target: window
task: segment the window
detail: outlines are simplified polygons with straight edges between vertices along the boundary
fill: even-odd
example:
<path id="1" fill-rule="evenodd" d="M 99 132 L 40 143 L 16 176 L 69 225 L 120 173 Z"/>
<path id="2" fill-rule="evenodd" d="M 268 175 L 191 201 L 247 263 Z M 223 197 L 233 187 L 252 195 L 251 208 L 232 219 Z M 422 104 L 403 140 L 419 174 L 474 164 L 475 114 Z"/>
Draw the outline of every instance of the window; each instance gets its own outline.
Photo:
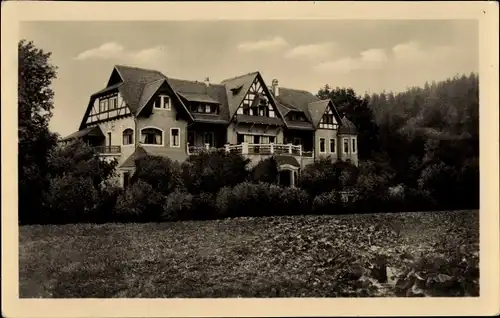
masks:
<path id="1" fill-rule="evenodd" d="M 133 142 L 133 130 L 129 128 L 128 128 L 123 131 L 123 145 L 131 145 Z"/>
<path id="2" fill-rule="evenodd" d="M 352 139 L 352 152 L 355 153 L 356 151 L 356 139 Z"/>
<path id="3" fill-rule="evenodd" d="M 324 153 L 326 152 L 325 147 L 325 138 L 320 138 L 320 153 Z"/>
<path id="4" fill-rule="evenodd" d="M 154 103 L 155 108 L 160 109 L 171 110 L 170 99 L 170 97 L 165 95 L 160 95 L 158 100 Z"/>
<path id="5" fill-rule="evenodd" d="M 344 138 L 344 153 L 348 153 L 349 148 L 348 139 Z"/>
<path id="6" fill-rule="evenodd" d="M 301 143 L 301 138 L 295 137 L 294 137 L 293 141 L 293 145 L 300 145 Z"/>
<path id="7" fill-rule="evenodd" d="M 197 107 L 197 111 L 198 113 L 202 113 L 203 111 L 203 105 L 202 104 L 198 104 Z"/>
<path id="8" fill-rule="evenodd" d="M 275 136 L 269 136 L 269 143 L 275 143 Z"/>
<path id="9" fill-rule="evenodd" d="M 151 145 L 162 145 L 163 143 L 163 133 L 161 130 L 154 128 L 146 128 L 141 131 L 141 143 Z"/>
<path id="10" fill-rule="evenodd" d="M 170 146 L 173 147 L 180 147 L 180 129 L 178 128 L 171 128 L 170 133 Z"/>
<path id="11" fill-rule="evenodd" d="M 336 152 L 335 149 L 335 139 L 330 139 L 330 153 L 334 153 Z"/>
<path id="12" fill-rule="evenodd" d="M 211 113 L 211 106 L 207 104 L 206 106 L 205 104 L 205 112 L 207 113 Z"/>
<path id="13" fill-rule="evenodd" d="M 103 102 L 103 110 L 104 112 L 108 110 L 108 99 L 105 99 Z"/>
<path id="14" fill-rule="evenodd" d="M 113 110 L 117 108 L 117 97 L 114 97 L 110 99 L 110 110 Z"/>

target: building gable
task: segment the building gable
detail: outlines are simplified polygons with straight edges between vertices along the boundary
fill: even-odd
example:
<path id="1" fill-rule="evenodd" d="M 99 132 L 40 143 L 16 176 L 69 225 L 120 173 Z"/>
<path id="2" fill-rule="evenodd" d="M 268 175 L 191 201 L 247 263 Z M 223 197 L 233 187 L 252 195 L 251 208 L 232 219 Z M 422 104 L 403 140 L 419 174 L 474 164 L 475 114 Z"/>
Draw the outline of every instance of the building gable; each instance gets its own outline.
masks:
<path id="1" fill-rule="evenodd" d="M 236 115 L 245 115 L 266 117 L 275 118 L 280 118 L 282 117 L 276 105 L 272 96 L 260 75 L 258 73 L 254 80 L 243 97 L 241 102 L 236 110 Z"/>
<path id="2" fill-rule="evenodd" d="M 175 91 L 171 87 L 166 80 L 162 80 L 151 83 L 144 88 L 140 101 L 140 108 L 138 111 L 137 115 L 143 115 L 148 116 L 156 111 L 162 111 L 166 110 L 175 112 L 177 118 L 183 118 L 189 121 L 193 119 L 191 115 Z"/>
<path id="3" fill-rule="evenodd" d="M 318 124 L 318 128 L 321 129 L 334 129 L 332 130 L 338 129 L 339 124 L 339 120 L 337 118 L 335 110 L 335 109 L 330 101 L 328 105 L 325 110 L 323 115 L 320 120 Z"/>
<path id="4" fill-rule="evenodd" d="M 129 116 L 132 114 L 130 109 L 120 93 L 116 90 L 113 91 L 105 92 L 98 95 L 93 95 L 90 99 L 88 106 L 80 125 L 80 129 L 96 124 L 110 120 L 114 120 Z"/>

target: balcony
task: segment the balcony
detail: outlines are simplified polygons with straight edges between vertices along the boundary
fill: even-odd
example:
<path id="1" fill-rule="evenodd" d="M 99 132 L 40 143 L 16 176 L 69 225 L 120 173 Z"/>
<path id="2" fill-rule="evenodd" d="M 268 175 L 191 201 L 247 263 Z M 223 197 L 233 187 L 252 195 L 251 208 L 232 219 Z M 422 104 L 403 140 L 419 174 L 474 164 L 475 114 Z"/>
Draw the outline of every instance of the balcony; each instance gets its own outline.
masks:
<path id="1" fill-rule="evenodd" d="M 97 153 L 98 153 L 101 155 L 117 155 L 121 154 L 121 146 L 98 146 L 94 147 Z"/>
<path id="2" fill-rule="evenodd" d="M 260 144 L 240 143 L 242 144 L 232 145 L 226 144 L 225 147 L 221 148 L 210 147 L 210 144 L 205 144 L 204 147 L 199 147 L 191 146 L 187 145 L 187 151 L 188 155 L 195 155 L 204 152 L 208 151 L 225 150 L 226 152 L 242 154 L 243 155 L 269 155 L 288 154 L 296 156 L 306 157 L 311 158 L 313 157 L 313 151 L 302 151 L 302 145 L 282 144 Z"/>

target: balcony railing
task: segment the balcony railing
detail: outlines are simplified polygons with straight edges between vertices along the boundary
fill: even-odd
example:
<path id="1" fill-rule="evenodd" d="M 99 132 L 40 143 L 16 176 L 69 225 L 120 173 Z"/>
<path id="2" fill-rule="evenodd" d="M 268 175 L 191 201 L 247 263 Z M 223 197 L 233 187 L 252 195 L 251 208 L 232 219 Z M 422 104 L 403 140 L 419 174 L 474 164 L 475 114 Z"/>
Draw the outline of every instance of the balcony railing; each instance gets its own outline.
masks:
<path id="1" fill-rule="evenodd" d="M 289 154 L 297 156 L 309 157 L 313 157 L 313 151 L 302 151 L 302 145 L 284 144 L 252 144 L 243 142 L 243 143 L 236 145 L 231 145 L 227 144 L 222 148 L 218 148 L 212 147 L 208 144 L 206 144 L 202 147 L 198 147 L 187 145 L 187 149 L 188 155 L 193 155 L 198 154 L 204 151 L 226 150 L 226 152 L 237 153 L 244 155 L 262 155 L 285 154 Z"/>
<path id="2" fill-rule="evenodd" d="M 95 149 L 99 154 L 120 154 L 121 152 L 121 146 L 96 146 Z"/>

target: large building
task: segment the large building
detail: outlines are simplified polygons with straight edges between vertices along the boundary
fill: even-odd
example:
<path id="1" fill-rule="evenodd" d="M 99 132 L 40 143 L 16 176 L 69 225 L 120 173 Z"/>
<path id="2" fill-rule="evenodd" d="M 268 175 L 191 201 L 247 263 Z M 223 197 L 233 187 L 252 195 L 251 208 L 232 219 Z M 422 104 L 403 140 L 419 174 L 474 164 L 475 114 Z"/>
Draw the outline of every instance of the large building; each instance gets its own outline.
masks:
<path id="1" fill-rule="evenodd" d="M 120 65 L 116 65 L 112 71 L 106 87 L 92 95 L 78 131 L 62 139 L 66 141 L 76 138 L 82 138 L 95 147 L 101 155 L 110 158 L 117 158 L 121 182 L 125 183 L 133 171 L 135 158 L 145 154 L 167 156 L 174 160 L 183 161 L 189 156 L 201 151 L 222 148 L 227 151 L 240 153 L 251 159 L 252 165 L 273 154 L 279 163 L 281 183 L 294 185 L 300 169 L 322 156 L 330 156 L 335 160 L 345 160 L 357 165 L 357 128 L 345 117 L 341 117 L 330 99 L 322 100 L 307 91 L 280 87 L 277 80 L 272 80 L 271 86 L 267 86 L 259 71 L 224 80 L 218 84 L 209 82 L 208 78 L 204 81 L 193 81 L 170 78 L 158 71 Z"/>

